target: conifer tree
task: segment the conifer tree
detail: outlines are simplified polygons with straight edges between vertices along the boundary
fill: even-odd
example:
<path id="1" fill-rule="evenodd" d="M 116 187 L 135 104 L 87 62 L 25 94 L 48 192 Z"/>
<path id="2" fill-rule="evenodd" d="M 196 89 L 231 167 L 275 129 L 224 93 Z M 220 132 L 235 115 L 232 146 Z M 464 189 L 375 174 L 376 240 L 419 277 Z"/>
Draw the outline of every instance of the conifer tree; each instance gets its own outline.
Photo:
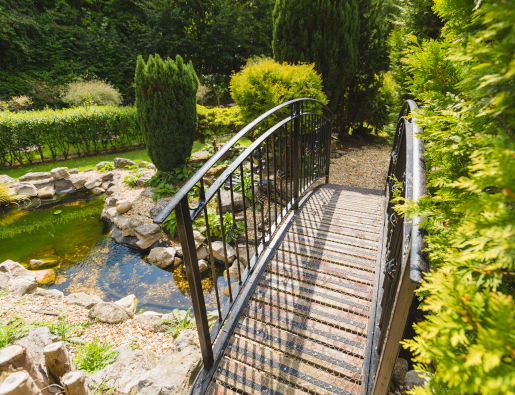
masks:
<path id="1" fill-rule="evenodd" d="M 315 70 L 322 75 L 324 90 L 329 101 L 329 107 L 336 113 L 341 109 L 346 91 L 355 73 L 358 59 L 359 21 L 357 0 L 277 0 L 273 15 L 273 40 L 272 44 L 274 57 L 277 61 L 294 63 L 298 62 L 315 63 Z"/>
<path id="2" fill-rule="evenodd" d="M 197 124 L 196 94 L 198 86 L 198 80 L 191 62 L 186 64 L 178 54 L 175 61 L 169 58 L 163 61 L 158 54 L 154 56 L 150 55 L 147 64 L 140 55 L 137 61 L 135 78 L 137 111 L 139 123 L 146 141 L 148 153 L 158 170 L 166 172 L 171 171 L 184 162 L 186 158 L 190 156 L 193 145 Z"/>

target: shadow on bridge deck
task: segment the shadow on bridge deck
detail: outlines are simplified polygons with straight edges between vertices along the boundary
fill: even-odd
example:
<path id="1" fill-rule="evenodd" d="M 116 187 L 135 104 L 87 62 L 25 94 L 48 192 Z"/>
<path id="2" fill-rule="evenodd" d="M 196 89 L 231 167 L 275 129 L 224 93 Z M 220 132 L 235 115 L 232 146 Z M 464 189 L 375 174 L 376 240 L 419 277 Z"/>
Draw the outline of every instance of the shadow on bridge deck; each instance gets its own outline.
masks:
<path id="1" fill-rule="evenodd" d="M 207 390 L 207 394 L 307 394 L 359 394 L 361 390 L 374 287 L 376 282 L 376 267 L 382 242 L 381 238 L 384 191 L 348 187 L 326 184 L 316 189 L 296 212 L 281 240 L 270 254 L 248 292 L 247 302 L 231 314 L 238 316 L 229 329 L 230 337 Z"/>

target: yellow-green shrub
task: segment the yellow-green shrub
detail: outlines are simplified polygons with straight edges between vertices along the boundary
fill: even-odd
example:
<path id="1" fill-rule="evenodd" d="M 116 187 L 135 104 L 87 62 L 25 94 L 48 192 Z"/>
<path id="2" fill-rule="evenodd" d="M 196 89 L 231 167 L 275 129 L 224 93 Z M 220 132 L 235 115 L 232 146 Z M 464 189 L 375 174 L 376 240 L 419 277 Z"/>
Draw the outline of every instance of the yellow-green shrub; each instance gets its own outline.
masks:
<path id="1" fill-rule="evenodd" d="M 109 105 L 116 106 L 121 104 L 122 97 L 118 89 L 103 81 L 97 80 L 75 82 L 68 84 L 68 85 L 62 97 L 62 101 L 72 106 L 93 105 Z"/>
<path id="2" fill-rule="evenodd" d="M 322 78 L 314 69 L 314 64 L 300 64 L 294 65 L 286 63 L 279 63 L 270 59 L 248 64 L 243 70 L 232 76 L 230 87 L 232 97 L 240 108 L 242 119 L 247 124 L 262 114 L 280 104 L 298 98 L 311 98 L 316 99 L 326 104 L 328 100 L 322 90 Z M 276 119 L 272 118 L 263 126 L 271 126 Z"/>
<path id="3" fill-rule="evenodd" d="M 196 134 L 196 138 L 203 142 L 210 136 L 228 134 L 234 133 L 240 130 L 244 123 L 240 114 L 240 110 L 237 106 L 225 108 L 207 108 L 197 104 L 198 124 L 198 129 Z"/>

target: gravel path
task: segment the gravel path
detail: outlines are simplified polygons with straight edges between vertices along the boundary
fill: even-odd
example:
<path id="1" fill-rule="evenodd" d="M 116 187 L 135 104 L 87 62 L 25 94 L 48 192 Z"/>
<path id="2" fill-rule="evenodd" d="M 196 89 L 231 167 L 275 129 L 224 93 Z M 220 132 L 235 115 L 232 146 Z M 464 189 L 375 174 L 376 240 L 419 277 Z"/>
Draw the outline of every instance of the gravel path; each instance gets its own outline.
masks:
<path id="1" fill-rule="evenodd" d="M 390 146 L 365 146 L 361 148 L 349 148 L 345 150 L 345 155 L 339 158 L 331 160 L 330 171 L 330 183 L 341 185 L 366 188 L 375 189 L 384 189 L 390 160 Z"/>

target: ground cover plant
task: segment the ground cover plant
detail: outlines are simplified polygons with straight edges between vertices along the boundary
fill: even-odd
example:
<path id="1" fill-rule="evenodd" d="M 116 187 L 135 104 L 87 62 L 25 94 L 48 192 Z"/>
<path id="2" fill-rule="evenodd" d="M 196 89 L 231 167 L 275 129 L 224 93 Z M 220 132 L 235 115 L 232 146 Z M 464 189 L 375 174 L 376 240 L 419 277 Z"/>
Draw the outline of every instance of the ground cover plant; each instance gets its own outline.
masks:
<path id="1" fill-rule="evenodd" d="M 101 342 L 95 337 L 91 342 L 87 342 L 83 344 L 79 344 L 77 347 L 77 353 L 73 360 L 78 369 L 84 369 L 87 375 L 90 375 L 101 370 L 105 367 L 115 362 L 118 353 L 112 349 L 113 345 L 108 342 Z"/>

